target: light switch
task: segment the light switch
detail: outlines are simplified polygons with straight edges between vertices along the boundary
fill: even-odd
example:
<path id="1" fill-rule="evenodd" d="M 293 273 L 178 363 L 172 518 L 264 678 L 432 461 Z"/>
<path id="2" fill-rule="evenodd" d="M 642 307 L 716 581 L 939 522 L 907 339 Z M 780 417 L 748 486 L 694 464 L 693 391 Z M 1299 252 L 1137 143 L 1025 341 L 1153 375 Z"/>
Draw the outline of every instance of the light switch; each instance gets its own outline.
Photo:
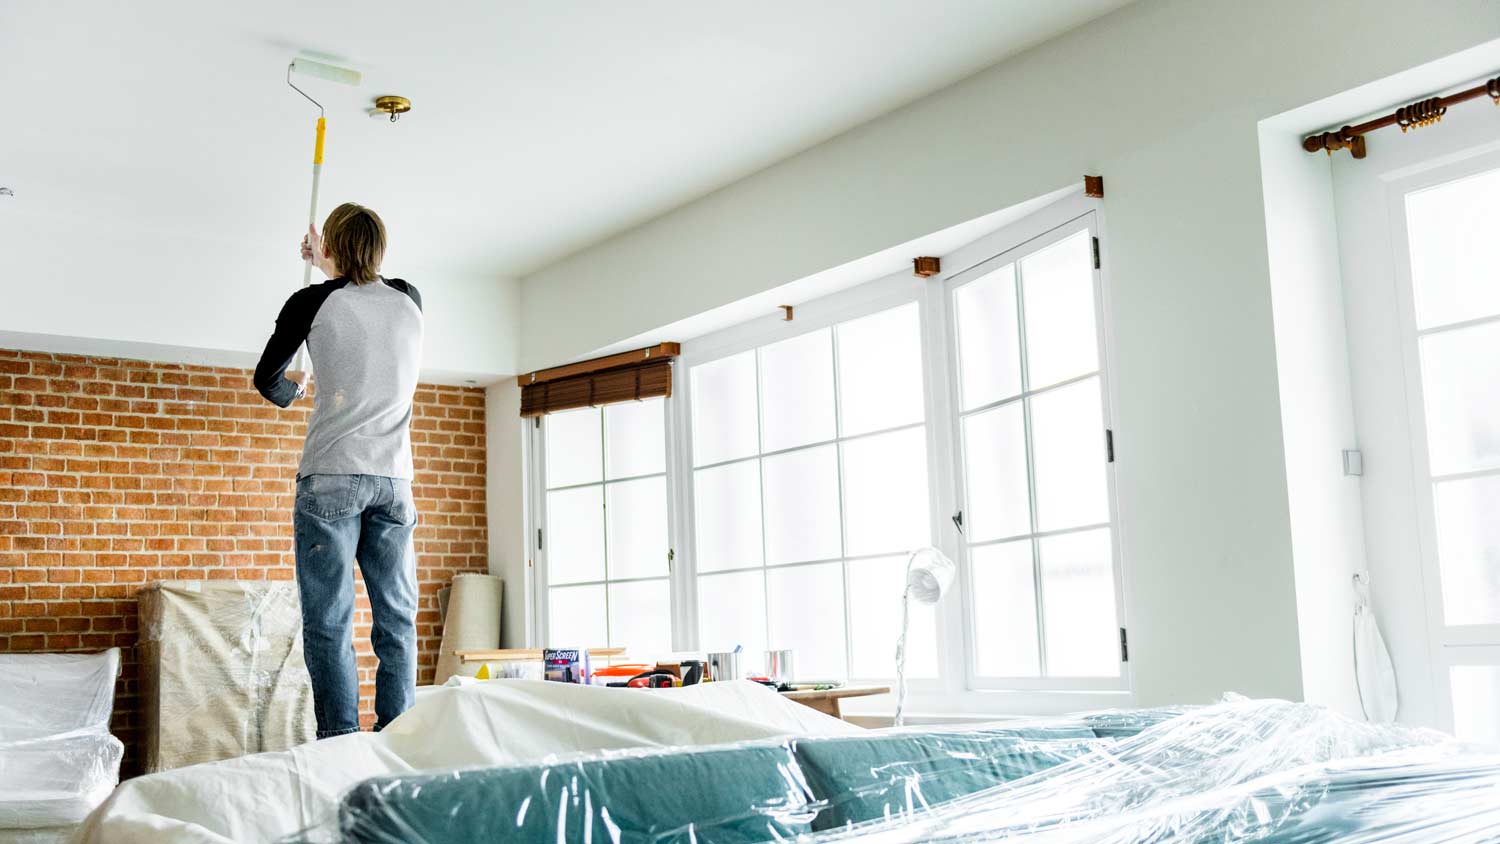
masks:
<path id="1" fill-rule="evenodd" d="M 1362 451 L 1355 449 L 1343 450 L 1343 467 L 1345 476 L 1361 476 L 1363 473 L 1363 466 Z"/>

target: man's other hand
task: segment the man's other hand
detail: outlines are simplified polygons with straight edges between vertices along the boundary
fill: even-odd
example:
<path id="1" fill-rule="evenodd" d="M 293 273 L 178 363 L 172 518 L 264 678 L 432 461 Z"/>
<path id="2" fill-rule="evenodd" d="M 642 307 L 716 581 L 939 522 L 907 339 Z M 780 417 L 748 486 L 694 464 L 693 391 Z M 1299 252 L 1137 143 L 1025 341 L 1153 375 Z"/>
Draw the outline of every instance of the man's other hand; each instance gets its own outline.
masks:
<path id="1" fill-rule="evenodd" d="M 300 246 L 300 253 L 302 260 L 311 262 L 328 277 L 335 275 L 328 258 L 324 252 L 322 238 L 314 226 L 310 224 Z"/>

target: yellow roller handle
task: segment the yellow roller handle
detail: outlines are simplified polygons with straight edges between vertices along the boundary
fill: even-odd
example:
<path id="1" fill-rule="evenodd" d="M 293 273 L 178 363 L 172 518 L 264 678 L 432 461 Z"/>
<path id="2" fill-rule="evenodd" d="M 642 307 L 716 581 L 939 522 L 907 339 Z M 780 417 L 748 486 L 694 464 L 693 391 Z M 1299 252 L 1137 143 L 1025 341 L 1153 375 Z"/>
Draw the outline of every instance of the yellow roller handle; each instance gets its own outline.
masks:
<path id="1" fill-rule="evenodd" d="M 317 122 L 315 150 L 313 162 L 316 165 L 323 164 L 325 134 L 326 128 L 326 118 L 320 117 Z"/>

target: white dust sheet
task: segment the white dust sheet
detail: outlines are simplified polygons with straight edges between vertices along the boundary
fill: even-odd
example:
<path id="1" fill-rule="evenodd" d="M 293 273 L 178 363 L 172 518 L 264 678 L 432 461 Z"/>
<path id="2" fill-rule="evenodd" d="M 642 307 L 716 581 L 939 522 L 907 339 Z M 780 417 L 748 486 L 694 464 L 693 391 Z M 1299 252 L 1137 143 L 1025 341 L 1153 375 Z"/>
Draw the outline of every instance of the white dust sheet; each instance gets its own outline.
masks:
<path id="1" fill-rule="evenodd" d="M 340 795 L 356 782 L 377 775 L 458 767 L 536 763 L 552 756 L 605 749 L 699 745 L 791 735 L 828 735 L 861 732 L 859 728 L 813 710 L 748 681 L 705 684 L 677 689 L 633 690 L 520 680 L 469 681 L 462 685 L 420 690 L 416 705 L 381 733 L 358 733 L 310 743 L 288 750 L 187 767 L 125 781 L 87 820 L 75 840 L 81 844 L 223 844 L 230 842 L 269 841 L 334 817 Z"/>

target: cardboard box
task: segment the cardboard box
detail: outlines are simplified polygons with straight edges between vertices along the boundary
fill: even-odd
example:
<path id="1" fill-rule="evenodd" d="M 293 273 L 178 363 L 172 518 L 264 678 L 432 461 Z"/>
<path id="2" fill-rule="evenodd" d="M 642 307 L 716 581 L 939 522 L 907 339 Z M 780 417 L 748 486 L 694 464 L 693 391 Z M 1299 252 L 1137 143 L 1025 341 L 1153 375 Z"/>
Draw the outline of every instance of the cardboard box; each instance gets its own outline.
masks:
<path id="1" fill-rule="evenodd" d="M 266 751 L 286 749 L 313 739 L 316 731 L 310 680 L 303 660 L 300 607 L 296 583 L 281 581 L 172 581 L 147 585 L 139 594 L 141 685 L 145 708 L 146 771 L 153 772 Z"/>

